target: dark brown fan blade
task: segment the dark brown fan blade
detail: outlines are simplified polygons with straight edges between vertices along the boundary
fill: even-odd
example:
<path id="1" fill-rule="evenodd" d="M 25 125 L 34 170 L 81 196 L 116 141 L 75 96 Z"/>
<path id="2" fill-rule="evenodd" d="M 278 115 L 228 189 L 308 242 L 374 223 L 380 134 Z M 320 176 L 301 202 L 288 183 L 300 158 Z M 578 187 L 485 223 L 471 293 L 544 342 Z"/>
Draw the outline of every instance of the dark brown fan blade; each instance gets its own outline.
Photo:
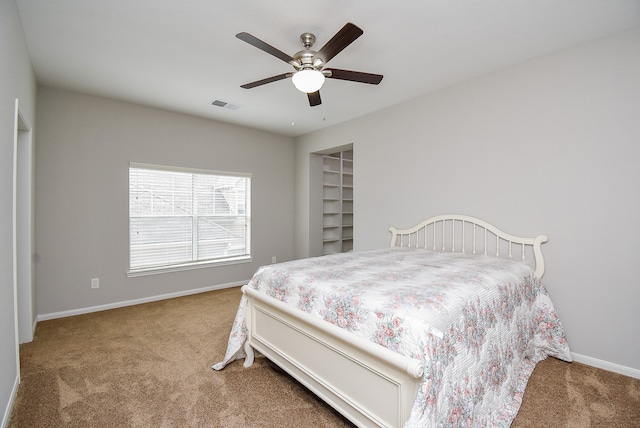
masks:
<path id="1" fill-rule="evenodd" d="M 319 91 L 314 92 L 306 94 L 308 95 L 309 103 L 311 107 L 320 105 L 321 103 L 321 99 Z"/>
<path id="2" fill-rule="evenodd" d="M 250 34 L 245 32 L 237 33 L 236 37 L 250 44 L 255 47 L 264 51 L 288 63 L 294 59 L 291 56 L 285 53 L 270 45 Z"/>
<path id="3" fill-rule="evenodd" d="M 383 78 L 383 75 L 362 72 L 346 70 L 336 69 L 325 69 L 322 71 L 329 71 L 332 73 L 326 77 L 330 78 L 372 84 L 376 85 L 380 83 Z"/>
<path id="4" fill-rule="evenodd" d="M 363 30 L 351 23 L 347 23 L 339 32 L 320 49 L 315 56 L 321 58 L 325 64 L 363 34 Z"/>
<path id="5" fill-rule="evenodd" d="M 290 76 L 292 74 L 290 73 L 286 73 L 282 74 L 270 77 L 264 79 L 241 85 L 242 88 L 247 89 L 253 88 L 259 86 L 277 81 L 284 79 Z"/>

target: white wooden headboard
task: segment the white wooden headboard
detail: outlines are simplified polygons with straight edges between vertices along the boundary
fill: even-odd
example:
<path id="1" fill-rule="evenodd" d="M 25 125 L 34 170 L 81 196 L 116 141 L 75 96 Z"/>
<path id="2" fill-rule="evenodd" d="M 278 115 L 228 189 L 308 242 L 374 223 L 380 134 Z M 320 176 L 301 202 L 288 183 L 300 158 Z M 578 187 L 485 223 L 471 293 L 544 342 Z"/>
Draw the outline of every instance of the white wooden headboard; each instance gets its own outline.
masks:
<path id="1" fill-rule="evenodd" d="M 536 276 L 540 278 L 544 275 L 545 266 L 541 248 L 541 244 L 548 241 L 548 236 L 542 235 L 530 238 L 511 235 L 484 221 L 470 216 L 453 214 L 433 217 L 423 221 L 410 229 L 398 229 L 392 226 L 389 230 L 392 234 L 391 247 L 403 246 L 430 249 L 434 251 L 445 251 L 488 255 L 493 254 L 498 257 L 514 258 L 514 253 L 523 260 L 533 264 Z"/>

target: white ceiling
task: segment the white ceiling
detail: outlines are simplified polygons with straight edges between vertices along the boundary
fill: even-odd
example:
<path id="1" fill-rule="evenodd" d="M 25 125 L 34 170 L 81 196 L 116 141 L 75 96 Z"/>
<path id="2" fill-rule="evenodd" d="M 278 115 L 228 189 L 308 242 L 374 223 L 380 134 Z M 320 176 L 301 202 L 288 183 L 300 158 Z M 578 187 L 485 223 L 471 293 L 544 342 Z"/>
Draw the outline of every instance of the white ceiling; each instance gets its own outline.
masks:
<path id="1" fill-rule="evenodd" d="M 543 55 L 640 25 L 640 0 L 331 0 L 234 0 L 17 0 L 38 84 L 107 97 L 271 131 L 290 136 L 297 136 L 384 108 L 439 89 Z M 386 76 L 378 86 L 328 79 L 321 91 L 323 105 L 309 108 L 306 95 L 297 91 L 288 79 L 251 89 L 242 89 L 239 85 L 294 70 L 288 64 L 236 38 L 235 34 L 246 31 L 291 56 L 303 48 L 298 39 L 302 32 L 313 32 L 317 39 L 314 49 L 318 50 L 349 21 L 364 29 L 364 34 L 329 62 L 328 67 L 369 72 Z M 216 99 L 239 105 L 237 110 L 211 106 Z"/>

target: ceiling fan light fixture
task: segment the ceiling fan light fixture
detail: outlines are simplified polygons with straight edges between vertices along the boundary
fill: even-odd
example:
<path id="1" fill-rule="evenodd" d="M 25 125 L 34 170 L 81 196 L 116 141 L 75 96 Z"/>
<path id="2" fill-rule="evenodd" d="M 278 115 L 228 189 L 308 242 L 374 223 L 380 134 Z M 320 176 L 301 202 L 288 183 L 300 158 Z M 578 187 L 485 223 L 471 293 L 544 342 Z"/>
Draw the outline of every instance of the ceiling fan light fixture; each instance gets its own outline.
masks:
<path id="1" fill-rule="evenodd" d="M 300 91 L 306 93 L 313 93 L 318 91 L 323 85 L 325 80 L 325 76 L 320 71 L 312 69 L 305 69 L 297 72 L 292 76 L 292 81 L 296 88 Z"/>

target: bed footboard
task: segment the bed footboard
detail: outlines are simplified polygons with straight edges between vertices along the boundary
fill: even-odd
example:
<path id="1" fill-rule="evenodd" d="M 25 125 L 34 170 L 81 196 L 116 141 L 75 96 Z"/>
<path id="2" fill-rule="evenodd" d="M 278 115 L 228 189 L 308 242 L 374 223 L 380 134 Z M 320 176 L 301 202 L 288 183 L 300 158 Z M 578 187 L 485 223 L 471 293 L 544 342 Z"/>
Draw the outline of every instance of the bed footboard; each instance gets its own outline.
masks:
<path id="1" fill-rule="evenodd" d="M 421 361 L 403 356 L 345 331 L 333 325 L 247 287 L 243 287 L 243 292 L 248 298 L 246 321 L 248 332 L 246 366 L 253 362 L 253 348 L 267 357 L 355 424 L 362 427 L 401 427 L 409 417 L 425 365 Z"/>

